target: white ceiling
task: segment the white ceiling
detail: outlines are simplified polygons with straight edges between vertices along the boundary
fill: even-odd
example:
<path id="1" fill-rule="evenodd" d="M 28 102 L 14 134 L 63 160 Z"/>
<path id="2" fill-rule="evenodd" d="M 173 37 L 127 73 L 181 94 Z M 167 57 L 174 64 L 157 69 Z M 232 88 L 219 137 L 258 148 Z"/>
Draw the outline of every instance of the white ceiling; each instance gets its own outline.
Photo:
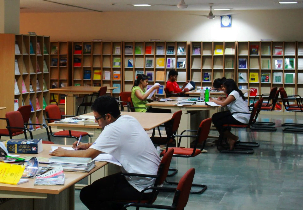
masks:
<path id="1" fill-rule="evenodd" d="M 280 0 L 185 0 L 185 3 L 189 6 L 185 9 L 180 9 L 176 6 L 181 0 L 20 0 L 21 13 L 26 12 L 43 12 L 41 13 L 50 12 L 86 12 L 94 10 L 99 11 L 105 12 L 122 11 L 205 11 L 209 10 L 209 3 L 214 3 L 213 8 L 229 8 L 233 11 L 234 10 L 268 10 L 291 9 L 303 9 L 303 4 L 301 0 L 298 4 L 288 5 L 281 5 L 277 2 Z M 150 7 L 136 7 L 130 6 L 136 3 L 147 3 L 153 5 Z M 282 0 L 285 1 L 293 1 L 291 0 Z M 61 5 L 66 4 L 68 5 Z"/>

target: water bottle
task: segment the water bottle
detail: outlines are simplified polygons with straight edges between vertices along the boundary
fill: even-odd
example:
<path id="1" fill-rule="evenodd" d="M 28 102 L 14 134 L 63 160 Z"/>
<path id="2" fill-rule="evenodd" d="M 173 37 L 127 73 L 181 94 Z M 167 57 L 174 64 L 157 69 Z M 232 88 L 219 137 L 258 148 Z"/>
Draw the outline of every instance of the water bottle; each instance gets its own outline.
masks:
<path id="1" fill-rule="evenodd" d="M 200 94 L 200 100 L 203 101 L 204 99 L 204 91 L 203 87 L 201 87 Z"/>
<path id="2" fill-rule="evenodd" d="M 209 90 L 210 89 L 206 88 L 205 93 L 205 102 L 209 102 Z"/>

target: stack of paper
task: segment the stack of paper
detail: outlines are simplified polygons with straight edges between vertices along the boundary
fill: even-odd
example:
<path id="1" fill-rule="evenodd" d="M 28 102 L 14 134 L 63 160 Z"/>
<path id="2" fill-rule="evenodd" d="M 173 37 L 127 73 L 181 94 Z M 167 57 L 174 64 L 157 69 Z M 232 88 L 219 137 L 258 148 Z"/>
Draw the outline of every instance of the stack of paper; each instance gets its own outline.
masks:
<path id="1" fill-rule="evenodd" d="M 86 172 L 88 172 L 94 168 L 95 166 L 95 161 L 90 158 L 76 157 L 51 157 L 49 160 L 50 163 L 54 165 L 58 165 L 62 166 L 63 170 L 66 171 Z"/>

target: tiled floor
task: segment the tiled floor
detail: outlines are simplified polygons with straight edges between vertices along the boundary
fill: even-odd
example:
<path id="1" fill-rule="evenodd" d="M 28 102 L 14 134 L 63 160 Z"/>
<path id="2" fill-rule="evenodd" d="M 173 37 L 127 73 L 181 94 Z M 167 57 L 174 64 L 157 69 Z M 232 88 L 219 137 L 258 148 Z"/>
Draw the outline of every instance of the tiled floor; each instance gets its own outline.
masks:
<path id="1" fill-rule="evenodd" d="M 208 153 L 203 153 L 194 158 L 173 158 L 172 164 L 171 168 L 178 168 L 179 172 L 172 180 L 178 180 L 189 168 L 194 167 L 196 171 L 194 182 L 206 184 L 208 187 L 207 191 L 201 195 L 190 195 L 186 209 L 190 210 L 195 209 L 220 210 L 255 210 L 259 209 L 272 210 L 303 210 L 303 134 L 283 133 L 280 125 L 284 122 L 289 122 L 294 120 L 294 116 L 273 116 L 265 115 L 259 120 L 275 120 L 278 131 L 272 133 L 258 132 L 254 133 L 255 139 L 260 143 L 260 147 L 256 149 L 254 154 L 250 155 L 220 154 L 214 146 L 207 147 Z M 172 194 L 166 193 L 158 196 L 156 203 L 161 204 L 171 204 L 173 198 Z M 79 191 L 76 190 L 76 201 L 75 210 L 81 210 L 86 209 L 79 199 Z M 241 140 L 246 140 L 246 133 L 242 131 L 235 132 L 240 136 Z M 303 116 L 297 116 L 296 121 L 302 122 Z M 59 139 L 55 139 L 55 143 L 64 143 Z M 68 140 L 69 143 L 75 140 Z"/>

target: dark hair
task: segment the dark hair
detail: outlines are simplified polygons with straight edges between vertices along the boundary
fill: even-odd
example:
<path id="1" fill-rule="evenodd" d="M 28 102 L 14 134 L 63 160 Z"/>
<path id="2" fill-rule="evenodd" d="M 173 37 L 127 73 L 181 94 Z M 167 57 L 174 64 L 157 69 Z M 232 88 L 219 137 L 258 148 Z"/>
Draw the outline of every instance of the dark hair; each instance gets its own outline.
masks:
<path id="1" fill-rule="evenodd" d="M 214 80 L 213 85 L 213 87 L 217 89 L 220 88 L 221 88 L 221 87 L 224 83 L 226 80 L 226 78 L 224 77 L 220 78 L 218 78 Z"/>
<path id="2" fill-rule="evenodd" d="M 170 70 L 168 75 L 168 79 L 171 75 L 172 76 L 178 75 L 178 72 L 175 70 Z"/>
<path id="3" fill-rule="evenodd" d="M 114 97 L 113 97 L 105 95 L 98 97 L 93 103 L 91 107 L 92 110 L 96 112 L 100 115 L 102 116 L 108 113 L 112 115 L 114 118 L 118 118 L 120 116 L 120 112 L 118 103 Z"/>
<path id="4" fill-rule="evenodd" d="M 141 80 L 148 80 L 148 77 L 144 74 L 139 74 L 138 73 L 137 78 L 134 83 L 134 86 L 138 86 L 139 85 Z"/>
<path id="5" fill-rule="evenodd" d="M 245 98 L 244 95 L 241 90 L 239 90 L 237 85 L 233 79 L 226 79 L 226 80 L 223 85 L 224 85 L 225 89 L 226 89 L 226 93 L 229 95 L 231 92 L 235 90 L 235 92 L 236 90 L 245 102 Z"/>

